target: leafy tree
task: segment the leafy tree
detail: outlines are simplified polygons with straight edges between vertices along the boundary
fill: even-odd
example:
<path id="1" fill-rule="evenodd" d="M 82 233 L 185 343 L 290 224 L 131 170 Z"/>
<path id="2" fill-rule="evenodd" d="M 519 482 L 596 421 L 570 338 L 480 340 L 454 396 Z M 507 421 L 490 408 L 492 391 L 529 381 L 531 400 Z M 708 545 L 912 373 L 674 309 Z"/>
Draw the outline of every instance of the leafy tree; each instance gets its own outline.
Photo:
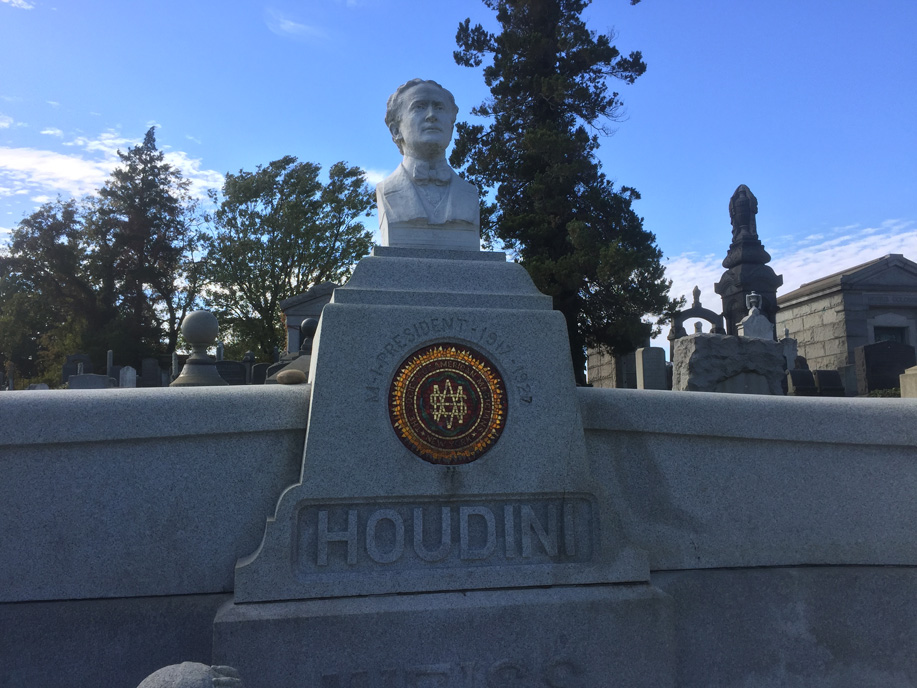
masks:
<path id="1" fill-rule="evenodd" d="M 458 123 L 458 140 L 449 161 L 456 167 L 465 166 L 465 176 L 481 188 L 492 192 L 482 208 L 482 233 L 489 242 L 499 241 L 523 263 L 539 289 L 553 298 L 554 307 L 565 315 L 577 381 L 584 384 L 585 347 L 600 347 L 612 353 L 625 353 L 643 344 L 653 327 L 642 320 L 645 314 L 661 315 L 670 304 L 659 248 L 631 206 L 640 194 L 625 185 L 616 189 L 603 173 L 596 157 L 600 134 L 609 134 L 608 123 L 619 117 L 622 104 L 619 94 L 608 89 L 609 76 L 632 84 L 646 69 L 640 51 L 624 57 L 612 43 L 613 35 L 591 32 L 580 17 L 590 0 L 482 0 L 495 14 L 502 31 L 494 34 L 467 19 L 458 27 L 455 60 L 460 65 L 479 68 L 489 58 L 482 75 L 492 95 L 471 113 L 491 120 L 488 125 Z"/>
<path id="2" fill-rule="evenodd" d="M 46 204 L 22 220 L 12 231 L 7 255 L 0 257 L 0 356 L 15 365 L 21 376 L 57 384 L 59 367 L 67 353 L 87 352 L 100 368 L 108 349 L 114 350 L 116 359 L 138 365 L 142 356 L 164 353 L 175 347 L 181 318 L 193 305 L 200 280 L 194 257 L 199 231 L 196 224 L 197 208 L 188 191 L 188 184 L 156 148 L 154 130 L 150 128 L 141 144 L 119 154 L 122 162 L 98 194 L 80 201 L 59 199 Z"/>
<path id="3" fill-rule="evenodd" d="M 374 196 L 364 180 L 362 170 L 340 162 L 330 167 L 327 185 L 319 181 L 321 166 L 286 156 L 254 171 L 227 175 L 222 191 L 223 199 L 214 215 L 214 231 L 208 241 L 206 302 L 217 314 L 224 332 L 238 350 L 253 349 L 265 357 L 285 342 L 280 302 L 323 281 L 340 282 L 349 275 L 354 264 L 370 250 L 372 236 L 360 220 L 373 208 Z"/>

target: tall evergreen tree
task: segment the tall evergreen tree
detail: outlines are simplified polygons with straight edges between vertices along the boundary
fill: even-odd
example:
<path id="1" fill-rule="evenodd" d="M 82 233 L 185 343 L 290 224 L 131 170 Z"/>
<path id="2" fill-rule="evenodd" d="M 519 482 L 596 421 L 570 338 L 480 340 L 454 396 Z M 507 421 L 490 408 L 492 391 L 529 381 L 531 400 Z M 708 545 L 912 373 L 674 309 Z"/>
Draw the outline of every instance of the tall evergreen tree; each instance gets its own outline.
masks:
<path id="1" fill-rule="evenodd" d="M 565 316 L 578 383 L 585 383 L 585 347 L 600 347 L 612 353 L 626 353 L 643 344 L 653 328 L 644 315 L 661 315 L 671 306 L 659 249 L 631 205 L 640 195 L 630 187 L 615 188 L 602 172 L 596 156 L 600 136 L 619 115 L 622 103 L 618 93 L 609 90 L 609 77 L 631 84 L 646 70 L 640 51 L 624 57 L 612 43 L 613 35 L 591 32 L 580 17 L 590 0 L 482 0 L 495 14 L 502 31 L 494 34 L 467 19 L 458 27 L 456 63 L 477 68 L 489 60 L 482 73 L 492 95 L 471 113 L 492 120 L 487 126 L 458 123 L 458 140 L 449 161 L 481 188 L 492 193 L 482 209 L 482 232 L 486 240 L 497 241 L 515 253 L 541 291 L 553 297 L 554 307 Z"/>

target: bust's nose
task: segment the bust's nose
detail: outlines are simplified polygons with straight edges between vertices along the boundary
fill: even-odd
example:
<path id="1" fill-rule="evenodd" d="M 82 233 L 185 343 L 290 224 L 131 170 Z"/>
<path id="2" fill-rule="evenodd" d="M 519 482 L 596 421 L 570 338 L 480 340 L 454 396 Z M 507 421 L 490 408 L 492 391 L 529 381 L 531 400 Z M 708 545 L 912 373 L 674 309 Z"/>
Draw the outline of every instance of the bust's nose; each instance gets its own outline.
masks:
<path id="1" fill-rule="evenodd" d="M 425 119 L 429 121 L 434 121 L 438 119 L 437 112 L 435 108 L 431 106 L 427 110 L 425 115 Z"/>

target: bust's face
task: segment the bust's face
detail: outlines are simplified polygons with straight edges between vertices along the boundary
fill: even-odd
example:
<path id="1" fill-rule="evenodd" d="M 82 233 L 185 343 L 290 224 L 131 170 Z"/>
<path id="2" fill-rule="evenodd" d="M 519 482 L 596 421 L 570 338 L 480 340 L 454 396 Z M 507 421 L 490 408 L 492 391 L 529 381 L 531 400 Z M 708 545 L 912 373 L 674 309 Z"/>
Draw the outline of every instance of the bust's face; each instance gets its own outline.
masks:
<path id="1" fill-rule="evenodd" d="M 443 155 L 453 137 L 454 116 L 447 97 L 443 90 L 430 84 L 419 84 L 404 92 L 401 97 L 401 120 L 399 126 L 404 154 L 421 159 L 439 158 Z"/>

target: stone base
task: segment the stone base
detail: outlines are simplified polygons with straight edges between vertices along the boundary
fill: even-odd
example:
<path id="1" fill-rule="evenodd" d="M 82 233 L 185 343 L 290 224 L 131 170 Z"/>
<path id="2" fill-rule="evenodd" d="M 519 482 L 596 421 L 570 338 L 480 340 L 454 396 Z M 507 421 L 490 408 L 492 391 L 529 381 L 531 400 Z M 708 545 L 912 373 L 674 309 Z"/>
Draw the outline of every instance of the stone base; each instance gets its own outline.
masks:
<path id="1" fill-rule="evenodd" d="M 465 228 L 439 227 L 419 227 L 411 225 L 390 225 L 384 222 L 380 227 L 381 243 L 382 247 L 390 247 L 420 249 L 439 249 L 469 251 L 480 251 L 480 230 L 471 226 Z"/>
<path id="2" fill-rule="evenodd" d="M 367 597 L 260 604 L 227 604 L 218 612 L 214 626 L 214 663 L 234 666 L 244 679 L 246 688 L 274 688 L 278 686 L 312 686 L 324 688 L 470 688 L 524 686 L 544 686 L 596 688 L 604 685 L 674 687 L 673 600 L 648 584 L 637 584 Z"/>

